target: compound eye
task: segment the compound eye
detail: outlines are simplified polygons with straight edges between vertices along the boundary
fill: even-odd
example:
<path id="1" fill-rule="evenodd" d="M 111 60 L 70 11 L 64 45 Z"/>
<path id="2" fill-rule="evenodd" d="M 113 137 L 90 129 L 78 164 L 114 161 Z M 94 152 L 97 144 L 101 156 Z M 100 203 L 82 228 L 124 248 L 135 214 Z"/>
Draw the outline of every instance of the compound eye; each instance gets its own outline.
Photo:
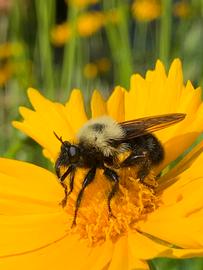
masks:
<path id="1" fill-rule="evenodd" d="M 79 158 L 80 152 L 78 147 L 74 146 L 70 146 L 69 149 L 69 154 L 71 162 L 76 162 Z"/>

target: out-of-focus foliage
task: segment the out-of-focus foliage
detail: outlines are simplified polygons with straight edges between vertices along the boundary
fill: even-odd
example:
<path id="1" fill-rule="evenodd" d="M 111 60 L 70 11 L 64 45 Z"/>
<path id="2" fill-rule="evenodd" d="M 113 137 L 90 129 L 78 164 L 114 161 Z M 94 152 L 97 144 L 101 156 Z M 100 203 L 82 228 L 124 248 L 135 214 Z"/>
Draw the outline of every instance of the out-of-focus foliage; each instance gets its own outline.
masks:
<path id="1" fill-rule="evenodd" d="M 190 79 L 196 85 L 203 85 L 203 48 L 201 43 L 203 39 L 203 0 L 139 0 L 125 1 L 119 0 L 115 1 L 111 0 L 51 0 L 47 1 L 31 0 L 0 0 L 0 156 L 22 159 L 46 166 L 48 166 L 38 146 L 29 139 L 12 128 L 10 124 L 11 120 L 18 118 L 18 106 L 27 103 L 26 94 L 26 89 L 31 86 L 41 90 L 47 97 L 56 99 L 65 102 L 72 88 L 82 88 L 87 104 L 92 91 L 97 88 L 103 91 L 103 96 L 107 97 L 111 91 L 113 85 L 120 84 L 128 89 L 130 75 L 137 72 L 144 74 L 146 70 L 152 68 L 158 57 L 167 65 L 177 56 L 183 61 L 185 80 Z M 202 260 L 173 261 L 163 260 L 152 261 L 152 268 L 155 264 L 157 269 L 185 269 L 198 270 L 203 269 Z"/>

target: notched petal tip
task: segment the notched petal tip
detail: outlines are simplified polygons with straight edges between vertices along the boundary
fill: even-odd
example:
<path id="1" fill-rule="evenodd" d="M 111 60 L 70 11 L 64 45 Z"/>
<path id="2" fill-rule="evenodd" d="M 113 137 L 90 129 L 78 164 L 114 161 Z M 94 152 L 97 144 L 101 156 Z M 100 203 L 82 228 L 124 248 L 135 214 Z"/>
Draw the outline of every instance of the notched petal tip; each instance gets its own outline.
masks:
<path id="1" fill-rule="evenodd" d="M 73 88 L 75 89 L 72 89 L 70 96 L 66 104 L 66 105 L 72 101 L 73 101 L 73 100 L 77 102 L 78 100 L 82 100 L 83 102 L 83 96 L 81 90 L 77 88 Z"/>
<path id="2" fill-rule="evenodd" d="M 27 92 L 29 99 L 31 99 L 33 95 L 37 95 L 41 93 L 36 89 L 31 87 L 29 87 L 27 91 Z"/>
<path id="3" fill-rule="evenodd" d="M 94 90 L 92 95 L 91 102 L 91 106 L 92 118 L 99 117 L 99 116 L 106 115 L 107 113 L 106 103 L 100 92 L 98 90 Z"/>
<path id="4" fill-rule="evenodd" d="M 107 101 L 107 105 L 108 115 L 109 115 L 116 120 L 116 121 L 121 122 L 125 120 L 125 116 L 124 99 L 126 90 L 122 87 L 120 86 L 116 86 L 114 90 L 111 95 Z"/>
<path id="5" fill-rule="evenodd" d="M 182 70 L 182 63 L 179 58 L 177 58 L 173 60 L 170 66 L 169 71 L 169 75 L 167 76 L 175 77 L 175 79 L 177 75 L 181 76 L 180 79 L 183 77 Z"/>
<path id="6" fill-rule="evenodd" d="M 23 125 L 22 122 L 16 121 L 12 121 L 11 123 L 13 127 L 18 128 L 16 129 L 21 129 L 22 125 Z"/>
<path id="7" fill-rule="evenodd" d="M 20 114 L 24 119 L 29 118 L 29 116 L 33 114 L 33 111 L 23 106 L 20 106 L 19 108 L 19 112 Z"/>

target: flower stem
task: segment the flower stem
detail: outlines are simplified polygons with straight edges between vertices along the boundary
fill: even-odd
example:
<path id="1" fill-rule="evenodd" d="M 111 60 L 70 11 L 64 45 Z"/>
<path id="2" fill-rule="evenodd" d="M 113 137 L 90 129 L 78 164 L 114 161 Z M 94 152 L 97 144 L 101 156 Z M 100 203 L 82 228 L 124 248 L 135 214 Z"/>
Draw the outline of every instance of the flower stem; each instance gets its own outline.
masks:
<path id="1" fill-rule="evenodd" d="M 52 51 L 50 43 L 50 31 L 52 19 L 50 15 L 54 13 L 50 10 L 54 7 L 53 0 L 47 1 L 39 1 L 35 0 L 36 11 L 37 15 L 38 25 L 38 36 L 39 50 L 41 65 L 42 66 L 41 75 L 43 79 L 43 85 L 46 90 L 47 96 L 51 97 L 49 98 L 54 98 L 55 94 L 54 88 L 54 84 L 52 60 Z"/>
<path id="2" fill-rule="evenodd" d="M 129 87 L 129 79 L 132 73 L 133 69 L 131 50 L 130 44 L 130 40 L 128 28 L 129 23 L 128 12 L 128 6 L 127 6 L 121 2 L 123 1 L 119 2 L 119 6 L 117 9 L 118 13 L 119 11 L 120 18 L 119 23 L 118 21 L 116 25 L 109 22 L 106 26 L 106 31 L 109 44 L 113 58 L 113 61 L 116 68 L 115 69 L 115 79 L 116 83 L 118 83 L 127 88 Z M 112 8 L 111 7 L 112 5 L 107 1 L 103 1 L 103 7 L 105 11 L 107 11 Z"/>
<path id="3" fill-rule="evenodd" d="M 130 43 L 129 28 L 128 30 L 129 21 L 128 6 L 124 4 L 123 5 L 121 0 L 120 3 L 120 9 L 122 13 L 121 23 L 119 25 L 119 30 L 121 38 L 122 52 L 121 67 L 123 75 L 123 85 L 128 88 L 129 86 L 129 79 L 132 74 L 133 70 L 132 56 Z"/>
<path id="4" fill-rule="evenodd" d="M 77 20 L 76 22 L 78 12 L 77 8 L 72 5 L 69 7 L 68 16 L 68 21 L 70 22 L 72 31 L 70 40 L 66 43 L 64 51 L 64 55 L 62 71 L 61 82 L 61 90 L 65 92 L 67 96 L 67 91 L 69 96 L 71 89 L 72 84 L 71 86 L 73 80 L 74 68 L 76 54 L 76 50 L 77 32 L 76 34 Z"/>
<path id="5" fill-rule="evenodd" d="M 159 56 L 160 58 L 164 63 L 167 67 L 169 65 L 170 57 L 171 38 L 171 33 L 172 15 L 172 0 L 163 0 L 162 3 L 162 12 L 160 30 L 159 51 Z"/>

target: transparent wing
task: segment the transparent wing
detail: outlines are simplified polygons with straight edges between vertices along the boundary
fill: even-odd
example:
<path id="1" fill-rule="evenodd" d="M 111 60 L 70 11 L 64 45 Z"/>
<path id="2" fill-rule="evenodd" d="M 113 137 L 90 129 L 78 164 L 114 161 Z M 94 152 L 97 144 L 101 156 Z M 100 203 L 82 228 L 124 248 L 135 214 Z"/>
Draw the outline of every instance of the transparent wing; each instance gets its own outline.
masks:
<path id="1" fill-rule="evenodd" d="M 178 113 L 174 113 L 172 114 L 168 114 L 155 116 L 151 116 L 137 119 L 123 122 L 119 123 L 120 126 L 124 129 L 125 133 L 125 139 L 132 139 L 143 135 L 149 132 L 154 132 L 164 128 L 168 127 L 181 121 L 185 118 L 186 114 Z"/>

